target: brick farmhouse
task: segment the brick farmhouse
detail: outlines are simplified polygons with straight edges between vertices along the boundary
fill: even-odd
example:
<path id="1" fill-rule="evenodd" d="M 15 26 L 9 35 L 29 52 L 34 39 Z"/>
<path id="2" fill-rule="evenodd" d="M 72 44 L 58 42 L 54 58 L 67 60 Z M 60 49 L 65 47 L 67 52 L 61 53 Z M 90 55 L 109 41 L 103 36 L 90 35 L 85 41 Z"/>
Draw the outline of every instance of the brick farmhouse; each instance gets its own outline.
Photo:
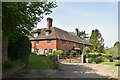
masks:
<path id="1" fill-rule="evenodd" d="M 84 38 L 81 38 L 77 36 L 78 34 L 78 30 L 77 28 L 75 29 L 76 33 L 76 35 L 71 34 L 68 32 L 64 30 L 60 29 L 56 27 L 52 27 L 52 25 L 53 19 L 49 18 L 47 18 L 47 27 L 45 28 L 37 29 L 33 31 L 32 36 L 29 36 L 29 38 L 32 44 L 32 52 L 36 52 L 36 53 L 41 55 L 44 54 L 48 53 L 52 53 L 56 50 L 63 50 L 65 54 L 66 53 L 70 50 L 75 50 L 76 52 L 76 54 L 81 54 L 83 47 L 87 46 L 91 46 L 91 44 L 87 42 Z"/>

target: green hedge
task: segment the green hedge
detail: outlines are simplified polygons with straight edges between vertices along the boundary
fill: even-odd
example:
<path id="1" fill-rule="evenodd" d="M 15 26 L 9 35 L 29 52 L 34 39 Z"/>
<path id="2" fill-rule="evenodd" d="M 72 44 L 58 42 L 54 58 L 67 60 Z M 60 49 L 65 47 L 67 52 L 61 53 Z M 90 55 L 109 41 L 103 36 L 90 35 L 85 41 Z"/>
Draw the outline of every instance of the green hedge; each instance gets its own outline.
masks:
<path id="1" fill-rule="evenodd" d="M 86 53 L 86 58 L 96 58 L 100 56 L 107 58 L 111 58 L 113 56 L 110 54 L 98 53 L 88 53 L 87 55 Z"/>
<path id="2" fill-rule="evenodd" d="M 13 38 L 12 40 L 9 40 L 8 45 L 8 58 L 12 60 L 19 60 L 25 63 L 29 62 L 28 61 L 29 56 L 31 52 L 31 42 L 30 42 L 28 37 L 26 36 L 19 36 L 14 42 Z"/>
<path id="3" fill-rule="evenodd" d="M 63 54 L 63 51 L 61 50 L 57 50 L 55 51 L 54 51 L 52 55 L 59 55 Z"/>

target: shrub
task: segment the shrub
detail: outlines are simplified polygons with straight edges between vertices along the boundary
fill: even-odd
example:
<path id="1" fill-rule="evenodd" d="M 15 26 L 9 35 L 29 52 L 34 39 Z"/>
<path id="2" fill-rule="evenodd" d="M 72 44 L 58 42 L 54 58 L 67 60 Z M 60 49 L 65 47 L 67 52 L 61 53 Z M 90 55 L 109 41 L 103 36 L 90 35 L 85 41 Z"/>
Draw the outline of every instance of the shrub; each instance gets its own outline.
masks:
<path id="1" fill-rule="evenodd" d="M 58 55 L 63 54 L 63 51 L 61 50 L 57 50 L 53 52 L 53 55 Z"/>
<path id="2" fill-rule="evenodd" d="M 101 55 L 100 57 L 98 57 L 94 59 L 93 58 L 93 62 L 97 63 L 104 62 L 104 60 Z"/>
<path id="3" fill-rule="evenodd" d="M 26 36 L 19 36 L 15 41 L 13 40 L 9 40 L 8 45 L 8 57 L 12 60 L 19 60 L 25 63 L 29 62 L 28 61 L 29 56 L 31 52 L 31 42 L 30 42 L 28 37 Z"/>
<path id="4" fill-rule="evenodd" d="M 83 47 L 83 53 L 81 54 L 85 55 L 90 52 L 90 48 L 89 47 L 85 47 L 84 49 Z"/>
<path id="5" fill-rule="evenodd" d="M 116 63 L 118 64 L 115 64 L 115 66 L 120 66 L 120 63 Z"/>
<path id="6" fill-rule="evenodd" d="M 67 54 L 67 56 L 72 55 L 74 55 L 75 51 L 74 53 L 74 50 L 69 50 Z"/>

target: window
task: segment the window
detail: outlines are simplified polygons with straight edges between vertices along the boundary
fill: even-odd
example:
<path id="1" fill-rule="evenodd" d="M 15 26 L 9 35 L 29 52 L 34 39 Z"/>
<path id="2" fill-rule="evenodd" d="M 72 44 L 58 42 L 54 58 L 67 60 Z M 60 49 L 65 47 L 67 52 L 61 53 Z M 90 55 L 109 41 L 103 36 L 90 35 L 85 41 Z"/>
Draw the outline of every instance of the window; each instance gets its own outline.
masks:
<path id="1" fill-rule="evenodd" d="M 37 53 L 39 52 L 39 49 L 35 49 L 34 52 Z"/>
<path id="2" fill-rule="evenodd" d="M 35 41 L 35 44 L 38 45 L 39 43 L 39 41 Z"/>
<path id="3" fill-rule="evenodd" d="M 50 44 L 51 42 L 51 40 L 47 40 L 47 44 Z"/>
<path id="4" fill-rule="evenodd" d="M 65 41 L 62 41 L 62 44 L 65 45 Z"/>
<path id="5" fill-rule="evenodd" d="M 52 49 L 47 49 L 48 54 L 49 53 L 52 53 Z"/>
<path id="6" fill-rule="evenodd" d="M 76 47 L 76 43 L 74 43 L 75 48 Z"/>
<path id="7" fill-rule="evenodd" d="M 49 32 L 46 32 L 46 36 L 50 35 L 49 34 Z"/>
<path id="8" fill-rule="evenodd" d="M 38 33 L 34 33 L 34 37 L 37 37 L 38 35 Z"/>

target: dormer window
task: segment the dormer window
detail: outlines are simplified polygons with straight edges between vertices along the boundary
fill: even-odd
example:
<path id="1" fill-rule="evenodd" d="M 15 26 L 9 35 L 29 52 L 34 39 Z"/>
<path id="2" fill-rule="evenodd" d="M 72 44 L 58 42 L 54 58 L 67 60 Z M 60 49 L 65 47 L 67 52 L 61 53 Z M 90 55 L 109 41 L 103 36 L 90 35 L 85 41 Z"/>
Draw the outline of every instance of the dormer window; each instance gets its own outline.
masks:
<path id="1" fill-rule="evenodd" d="M 34 33 L 34 37 L 37 37 L 38 35 L 38 33 Z"/>
<path id="2" fill-rule="evenodd" d="M 49 32 L 46 32 L 46 36 L 50 35 L 49 34 Z"/>
<path id="3" fill-rule="evenodd" d="M 51 32 L 51 30 L 46 30 L 46 34 L 44 35 L 48 36 Z"/>

